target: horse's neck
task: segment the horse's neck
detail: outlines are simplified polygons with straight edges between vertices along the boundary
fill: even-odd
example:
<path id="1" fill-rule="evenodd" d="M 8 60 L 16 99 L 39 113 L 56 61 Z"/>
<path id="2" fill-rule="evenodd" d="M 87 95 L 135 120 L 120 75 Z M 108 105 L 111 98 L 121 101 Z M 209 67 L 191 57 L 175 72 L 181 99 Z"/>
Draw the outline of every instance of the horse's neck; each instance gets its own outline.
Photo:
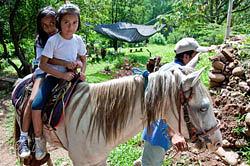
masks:
<path id="1" fill-rule="evenodd" d="M 143 118 L 142 111 L 143 101 L 140 97 L 134 97 L 135 101 L 126 106 L 132 108 L 131 114 L 129 115 L 124 128 L 120 130 L 115 139 L 107 142 L 104 137 L 102 131 L 98 133 L 98 129 L 93 130 L 93 128 L 89 129 L 89 125 L 92 117 L 94 108 L 96 104 L 90 99 L 90 95 L 89 86 L 80 84 L 82 85 L 77 86 L 76 90 L 73 95 L 65 112 L 65 116 L 64 121 L 57 129 L 57 133 L 60 139 L 63 144 L 69 151 L 72 157 L 80 160 L 78 154 L 82 154 L 87 156 L 91 159 L 91 154 L 98 154 L 100 159 L 104 156 L 108 154 L 111 150 L 119 144 L 123 143 L 143 129 L 142 122 Z M 138 96 L 142 94 L 137 93 Z M 96 155 L 92 156 L 96 158 Z"/>

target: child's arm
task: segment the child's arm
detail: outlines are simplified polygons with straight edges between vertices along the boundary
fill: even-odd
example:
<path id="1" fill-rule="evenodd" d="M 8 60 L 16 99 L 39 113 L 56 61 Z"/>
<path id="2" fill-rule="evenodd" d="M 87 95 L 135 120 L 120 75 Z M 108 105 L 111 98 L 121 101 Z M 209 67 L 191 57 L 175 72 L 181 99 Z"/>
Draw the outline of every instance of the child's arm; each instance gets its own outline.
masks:
<path id="1" fill-rule="evenodd" d="M 54 76 L 58 78 L 60 78 L 70 81 L 72 78 L 73 80 L 74 74 L 73 72 L 69 72 L 63 73 L 54 69 L 48 65 L 49 58 L 45 56 L 41 56 L 39 67 L 45 72 Z"/>
<path id="2" fill-rule="evenodd" d="M 77 63 L 73 62 L 70 62 L 63 60 L 55 58 L 51 58 L 53 59 L 49 59 L 48 62 L 50 64 L 58 65 L 63 66 L 64 66 L 69 69 L 73 70 L 77 67 Z"/>
<path id="3" fill-rule="evenodd" d="M 80 56 L 79 58 L 82 63 L 80 74 L 80 75 L 81 78 L 80 78 L 83 82 L 85 80 L 86 76 L 85 75 L 86 67 L 86 63 L 87 59 L 85 55 L 84 56 Z"/>

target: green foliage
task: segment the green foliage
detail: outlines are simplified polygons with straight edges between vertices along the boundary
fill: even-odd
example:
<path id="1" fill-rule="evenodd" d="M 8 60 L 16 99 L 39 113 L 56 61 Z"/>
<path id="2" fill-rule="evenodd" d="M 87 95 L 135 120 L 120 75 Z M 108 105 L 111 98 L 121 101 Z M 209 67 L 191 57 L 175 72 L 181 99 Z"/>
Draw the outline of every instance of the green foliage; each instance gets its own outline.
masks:
<path id="1" fill-rule="evenodd" d="M 225 26 L 220 25 L 212 23 L 206 24 L 196 23 L 198 24 L 194 24 L 191 26 L 181 26 L 173 30 L 173 32 L 169 34 L 169 35 L 167 38 L 168 43 L 173 43 L 173 44 L 177 42 L 184 37 L 193 37 L 201 42 L 199 43 L 203 45 L 219 44 L 223 43 L 224 38 L 224 34 Z"/>
<path id="2" fill-rule="evenodd" d="M 225 27 L 227 26 L 223 25 L 219 25 L 214 23 L 211 23 L 207 24 L 203 24 L 199 26 L 198 24 L 197 28 L 194 31 L 194 36 L 197 37 L 198 40 L 202 41 L 201 43 L 202 45 L 202 42 L 209 45 L 214 44 L 222 44 L 224 40 Z"/>
<path id="3" fill-rule="evenodd" d="M 24 52 L 26 56 L 28 62 L 31 63 L 33 62 L 31 61 L 35 58 L 34 47 L 34 40 L 29 39 L 25 39 L 21 41 L 20 46 L 23 48 L 25 48 Z"/>
<path id="4" fill-rule="evenodd" d="M 242 115 L 243 114 L 238 114 L 236 119 L 237 123 L 238 124 L 236 128 L 233 128 L 232 132 L 233 131 L 236 135 L 240 135 L 245 133 L 244 132 L 248 129 L 244 126 L 240 125 L 240 123 L 242 120 L 243 122 L 246 116 L 246 114 Z"/>
<path id="5" fill-rule="evenodd" d="M 152 44 L 166 45 L 164 44 L 166 44 L 166 40 L 164 36 L 160 33 L 156 33 L 156 34 L 149 38 L 149 42 Z"/>
<path id="6" fill-rule="evenodd" d="M 9 64 L 5 61 L 7 60 L 1 59 L 0 60 L 0 70 L 2 70 L 8 66 Z"/>
<path id="7" fill-rule="evenodd" d="M 245 159 L 246 157 L 247 163 L 248 164 L 250 164 L 250 147 L 248 144 L 248 146 L 241 149 L 240 151 L 244 157 Z M 249 142 L 249 141 L 248 140 L 248 142 Z"/>
<path id="8" fill-rule="evenodd" d="M 141 144 L 141 134 L 139 134 L 137 135 L 124 144 L 122 144 L 120 145 L 111 152 L 108 158 L 108 164 L 111 166 L 118 166 L 133 165 L 133 162 L 141 156 L 141 149 L 137 147 Z"/>
<path id="9" fill-rule="evenodd" d="M 232 30 L 233 34 L 250 34 L 250 26 L 249 22 L 247 23 L 241 23 L 232 27 Z"/>
<path id="10" fill-rule="evenodd" d="M 245 36 L 246 38 L 242 45 L 241 46 L 239 52 L 240 58 L 244 60 L 249 60 L 250 58 L 250 36 Z"/>
<path id="11" fill-rule="evenodd" d="M 71 161 L 67 158 L 57 158 L 54 163 L 55 165 L 56 166 L 61 166 L 66 164 L 64 163 L 71 163 Z M 67 164 L 67 166 L 68 166 L 72 164 Z"/>

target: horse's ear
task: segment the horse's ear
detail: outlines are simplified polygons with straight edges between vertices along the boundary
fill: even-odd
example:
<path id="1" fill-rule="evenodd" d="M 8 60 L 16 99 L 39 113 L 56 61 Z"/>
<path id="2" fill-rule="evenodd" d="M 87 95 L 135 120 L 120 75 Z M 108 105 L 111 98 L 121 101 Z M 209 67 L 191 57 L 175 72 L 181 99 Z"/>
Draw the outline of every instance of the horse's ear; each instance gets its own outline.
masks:
<path id="1" fill-rule="evenodd" d="M 204 71 L 205 67 L 197 71 L 191 73 L 186 76 L 182 81 L 182 85 L 184 89 L 183 89 L 184 91 L 189 89 L 195 85 L 200 78 L 202 72 Z"/>
<path id="2" fill-rule="evenodd" d="M 188 67 L 195 68 L 196 64 L 198 63 L 199 57 L 201 53 L 199 53 L 194 56 L 196 57 L 193 57 L 191 61 L 187 64 L 185 65 Z"/>

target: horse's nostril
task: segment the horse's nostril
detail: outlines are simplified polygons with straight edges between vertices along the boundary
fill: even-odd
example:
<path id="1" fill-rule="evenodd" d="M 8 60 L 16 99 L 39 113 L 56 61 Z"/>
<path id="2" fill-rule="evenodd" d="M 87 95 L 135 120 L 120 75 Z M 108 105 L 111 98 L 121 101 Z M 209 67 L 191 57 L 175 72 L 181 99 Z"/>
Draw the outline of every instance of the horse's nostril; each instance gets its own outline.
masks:
<path id="1" fill-rule="evenodd" d="M 215 148 L 216 146 L 217 148 L 222 146 L 222 143 L 218 142 L 215 144 Z"/>

